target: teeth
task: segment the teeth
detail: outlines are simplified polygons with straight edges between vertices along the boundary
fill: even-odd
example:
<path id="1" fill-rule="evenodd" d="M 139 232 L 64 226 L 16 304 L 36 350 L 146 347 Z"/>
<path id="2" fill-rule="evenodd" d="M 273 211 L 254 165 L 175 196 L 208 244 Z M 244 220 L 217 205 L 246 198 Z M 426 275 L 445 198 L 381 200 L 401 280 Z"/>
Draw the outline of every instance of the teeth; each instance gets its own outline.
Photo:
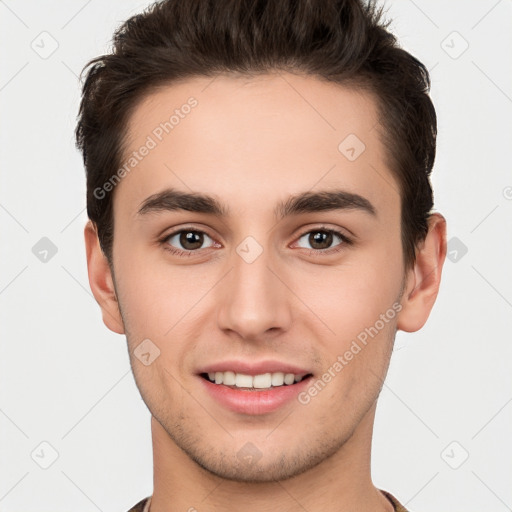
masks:
<path id="1" fill-rule="evenodd" d="M 293 384 L 295 379 L 294 374 L 285 374 L 284 378 L 284 382 L 286 385 L 290 385 Z"/>
<path id="2" fill-rule="evenodd" d="M 253 387 L 253 377 L 249 375 L 241 374 L 236 373 L 235 386 L 238 387 Z"/>
<path id="3" fill-rule="evenodd" d="M 284 383 L 284 374 L 281 372 L 277 372 L 272 374 L 271 381 L 272 386 L 282 386 Z"/>
<path id="4" fill-rule="evenodd" d="M 290 373 L 286 374 L 282 372 L 269 373 L 261 374 L 253 376 L 245 374 L 227 371 L 225 372 L 209 372 L 208 375 L 209 380 L 218 384 L 223 384 L 229 386 L 234 386 L 242 388 L 268 389 L 272 387 L 277 387 L 285 385 L 291 385 L 302 380 L 305 374 L 297 375 Z"/>
<path id="5" fill-rule="evenodd" d="M 258 375 L 254 376 L 252 380 L 253 380 L 253 387 L 255 388 L 259 388 L 263 389 L 272 387 L 271 386 L 272 382 L 271 376 L 272 377 L 271 373 L 265 373 L 267 374 Z"/>
<path id="6" fill-rule="evenodd" d="M 234 372 L 228 371 L 227 372 L 223 372 L 223 378 L 222 383 L 226 385 L 235 385 L 236 381 L 236 375 Z"/>

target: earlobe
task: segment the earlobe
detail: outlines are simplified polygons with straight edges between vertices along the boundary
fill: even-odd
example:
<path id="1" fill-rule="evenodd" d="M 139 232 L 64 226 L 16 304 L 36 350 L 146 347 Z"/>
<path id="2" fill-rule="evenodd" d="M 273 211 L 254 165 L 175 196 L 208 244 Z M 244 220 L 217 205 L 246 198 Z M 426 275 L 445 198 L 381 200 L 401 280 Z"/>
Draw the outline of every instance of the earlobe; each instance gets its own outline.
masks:
<path id="1" fill-rule="evenodd" d="M 446 220 L 440 213 L 433 213 L 429 219 L 429 231 L 423 243 L 418 248 L 416 254 L 416 261 L 413 268 L 408 273 L 405 288 L 401 302 L 402 308 L 398 316 L 397 329 L 407 332 L 415 332 L 422 328 L 429 316 L 436 299 L 439 290 L 442 270 L 446 254 Z"/>
<path id="2" fill-rule="evenodd" d="M 101 249 L 95 225 L 89 220 L 86 225 L 84 231 L 89 281 L 92 292 L 102 311 L 103 323 L 112 331 L 119 334 L 124 334 L 124 328 L 115 290 L 111 270 L 106 257 Z"/>

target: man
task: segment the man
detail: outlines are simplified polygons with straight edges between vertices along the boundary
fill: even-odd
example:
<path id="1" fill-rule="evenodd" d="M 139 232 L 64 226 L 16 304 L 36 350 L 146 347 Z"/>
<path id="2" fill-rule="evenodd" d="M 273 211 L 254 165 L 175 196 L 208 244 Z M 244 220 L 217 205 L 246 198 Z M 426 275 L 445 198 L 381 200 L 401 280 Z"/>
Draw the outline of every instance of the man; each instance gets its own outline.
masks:
<path id="1" fill-rule="evenodd" d="M 171 512 L 180 511 L 405 511 L 394 495 L 373 486 L 370 473 L 371 439 L 377 399 L 387 372 L 396 331 L 415 332 L 425 324 L 438 292 L 446 248 L 445 218 L 434 212 L 429 178 L 435 156 L 436 114 L 428 94 L 430 80 L 424 66 L 398 46 L 375 6 L 355 0 L 188 1 L 166 0 L 123 23 L 115 35 L 112 53 L 91 61 L 84 85 L 76 136 L 86 166 L 88 221 L 85 231 L 89 281 L 108 328 L 126 336 L 136 384 L 151 413 L 154 465 L 154 492 L 131 511 Z"/>

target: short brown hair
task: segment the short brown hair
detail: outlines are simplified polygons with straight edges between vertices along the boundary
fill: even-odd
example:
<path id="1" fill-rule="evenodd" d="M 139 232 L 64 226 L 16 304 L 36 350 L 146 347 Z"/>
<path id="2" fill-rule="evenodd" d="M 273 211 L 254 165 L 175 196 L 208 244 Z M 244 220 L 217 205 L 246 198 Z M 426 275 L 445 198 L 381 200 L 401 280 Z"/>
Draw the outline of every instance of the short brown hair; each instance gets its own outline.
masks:
<path id="1" fill-rule="evenodd" d="M 399 183 L 401 202 L 401 233 L 405 265 L 407 269 L 414 264 L 417 244 L 424 239 L 428 231 L 428 219 L 434 201 L 429 178 L 434 163 L 437 128 L 436 112 L 429 96 L 430 80 L 427 68 L 413 56 L 399 47 L 395 37 L 387 30 L 389 23 L 382 22 L 383 10 L 376 7 L 375 1 L 348 0 L 164 0 L 150 5 L 144 12 L 128 19 L 114 33 L 112 52 L 89 61 L 81 72 L 86 73 L 75 134 L 77 147 L 82 151 L 87 177 L 87 213 L 96 226 L 103 252 L 112 264 L 113 222 L 113 191 L 100 199 L 94 192 L 114 175 L 121 164 L 129 117 L 140 100 L 157 87 L 192 77 L 231 73 L 249 76 L 279 70 L 303 74 L 368 91 L 376 98 L 379 114 L 381 139 L 387 150 L 388 165 Z"/>

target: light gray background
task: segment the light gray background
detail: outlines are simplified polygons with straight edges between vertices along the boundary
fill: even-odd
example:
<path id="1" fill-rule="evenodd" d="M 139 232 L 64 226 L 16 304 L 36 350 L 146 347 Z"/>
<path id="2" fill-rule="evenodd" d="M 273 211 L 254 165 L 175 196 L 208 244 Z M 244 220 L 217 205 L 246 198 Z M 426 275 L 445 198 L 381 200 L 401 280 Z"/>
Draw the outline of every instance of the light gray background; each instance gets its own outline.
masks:
<path id="1" fill-rule="evenodd" d="M 113 31 L 126 18 L 150 4 L 141 0 L 29 1 L 0 0 L 0 138 L 0 317 L 0 511 L 124 511 L 152 492 L 152 459 L 148 411 L 141 399 L 130 370 L 125 338 L 107 331 L 89 289 L 82 232 L 86 220 L 84 170 L 72 137 L 79 98 L 77 75 L 87 60 L 106 51 Z M 451 259 L 446 261 L 439 298 L 425 327 L 416 334 L 399 333 L 387 380 L 381 396 L 374 436 L 373 475 L 376 485 L 394 493 L 411 511 L 500 512 L 511 509 L 512 337 L 512 175 L 509 156 L 512 139 L 512 5 L 511 1 L 388 0 L 389 14 L 394 20 L 392 27 L 404 46 L 432 70 L 432 94 L 439 118 L 438 152 L 433 177 L 436 208 L 447 217 Z M 59 251 L 44 262 L 31 250 L 43 236 L 49 238 Z M 202 512 L 200 498 L 194 506 Z M 53 449 L 59 454 L 53 464 Z"/>

